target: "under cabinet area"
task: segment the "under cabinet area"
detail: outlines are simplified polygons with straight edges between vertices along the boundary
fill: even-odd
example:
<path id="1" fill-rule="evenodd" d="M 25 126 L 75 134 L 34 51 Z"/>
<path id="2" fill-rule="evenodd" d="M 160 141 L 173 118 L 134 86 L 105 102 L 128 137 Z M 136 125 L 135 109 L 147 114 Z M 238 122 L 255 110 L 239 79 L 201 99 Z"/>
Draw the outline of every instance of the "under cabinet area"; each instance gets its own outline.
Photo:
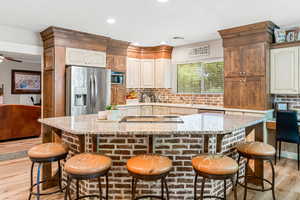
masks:
<path id="1" fill-rule="evenodd" d="M 171 63 L 170 59 L 144 59 L 128 58 L 127 63 L 127 88 L 171 88 Z"/>
<path id="2" fill-rule="evenodd" d="M 271 51 L 271 93 L 276 94 L 298 94 L 299 92 L 299 55 L 299 49 L 300 47 L 293 47 L 289 48 L 273 49 Z"/>

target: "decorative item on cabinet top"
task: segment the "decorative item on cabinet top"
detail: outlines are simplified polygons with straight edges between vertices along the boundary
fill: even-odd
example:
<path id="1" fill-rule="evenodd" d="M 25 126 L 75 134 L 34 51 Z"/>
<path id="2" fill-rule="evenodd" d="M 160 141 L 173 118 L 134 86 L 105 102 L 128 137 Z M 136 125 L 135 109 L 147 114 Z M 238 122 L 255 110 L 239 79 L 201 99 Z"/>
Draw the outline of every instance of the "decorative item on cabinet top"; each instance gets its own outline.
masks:
<path id="1" fill-rule="evenodd" d="M 105 68 L 106 66 L 106 52 L 88 50 L 72 48 L 66 48 L 66 65 L 86 66 L 95 67 L 101 67 Z"/>

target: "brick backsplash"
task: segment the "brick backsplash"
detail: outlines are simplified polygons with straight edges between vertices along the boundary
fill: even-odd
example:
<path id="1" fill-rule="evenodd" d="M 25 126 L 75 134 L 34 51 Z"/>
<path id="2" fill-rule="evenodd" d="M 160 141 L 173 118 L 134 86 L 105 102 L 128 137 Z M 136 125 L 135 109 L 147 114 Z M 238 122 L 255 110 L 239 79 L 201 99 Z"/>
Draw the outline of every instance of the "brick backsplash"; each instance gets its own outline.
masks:
<path id="1" fill-rule="evenodd" d="M 128 89 L 128 93 L 130 91 L 134 91 L 138 92 L 140 100 L 141 98 L 141 94 L 144 93 L 148 94 L 152 94 L 156 97 L 156 101 L 160 103 L 169 103 L 188 104 L 192 104 L 190 103 L 197 104 L 209 105 L 218 106 L 223 106 L 223 94 L 179 94 L 173 93 L 171 89 L 161 89 L 163 88 L 157 89 L 150 88 L 147 88 L 143 89 Z"/>
<path id="2" fill-rule="evenodd" d="M 296 110 L 300 113 L 300 95 L 284 95 L 280 94 L 282 95 L 274 95 L 273 98 L 273 102 L 275 103 L 279 102 L 284 103 L 289 103 L 289 109 Z"/>

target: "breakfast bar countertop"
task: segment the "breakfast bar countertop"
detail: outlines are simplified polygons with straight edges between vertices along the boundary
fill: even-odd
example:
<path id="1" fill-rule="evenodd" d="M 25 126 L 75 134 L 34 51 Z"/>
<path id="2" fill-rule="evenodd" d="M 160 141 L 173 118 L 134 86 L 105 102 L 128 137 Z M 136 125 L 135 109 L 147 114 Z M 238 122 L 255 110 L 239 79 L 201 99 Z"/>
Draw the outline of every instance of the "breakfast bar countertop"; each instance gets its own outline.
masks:
<path id="1" fill-rule="evenodd" d="M 61 117 L 38 119 L 42 124 L 74 134 L 82 135 L 87 134 L 112 135 L 124 134 L 133 135 L 166 135 L 183 132 L 185 133 L 208 134 L 226 134 L 242 128 L 245 128 L 265 121 L 265 117 L 260 117 L 241 115 L 206 113 L 196 114 L 182 116 L 178 116 L 184 123 L 151 123 L 147 122 L 139 123 L 120 123 L 119 121 L 97 120 L 97 115 L 93 114 L 91 115 L 85 115 L 70 117 Z"/>

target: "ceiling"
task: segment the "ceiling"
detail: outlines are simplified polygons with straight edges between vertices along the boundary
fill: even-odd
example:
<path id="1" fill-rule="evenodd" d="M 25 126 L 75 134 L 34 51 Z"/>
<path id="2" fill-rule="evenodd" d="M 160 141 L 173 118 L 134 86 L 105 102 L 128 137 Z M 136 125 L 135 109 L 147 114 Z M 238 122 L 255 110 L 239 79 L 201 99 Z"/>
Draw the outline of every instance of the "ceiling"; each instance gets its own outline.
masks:
<path id="1" fill-rule="evenodd" d="M 10 52 L 0 51 L 0 55 L 3 55 L 7 57 L 11 57 L 15 59 L 20 60 L 24 63 L 25 63 L 41 64 L 41 56 L 37 55 L 24 54 L 20 53 Z M 14 62 L 12 61 L 4 60 L 4 62 L 2 63 L 9 62 Z M 0 64 L 1 66 L 1 62 Z"/>
<path id="2" fill-rule="evenodd" d="M 31 0 L 27 1 L 13 0 L 2 2 L 0 10 L 0 24 L 5 25 L 18 27 L 37 32 L 41 31 L 49 26 L 55 26 L 77 30 L 111 37 L 117 39 L 133 42 L 137 42 L 141 45 L 146 46 L 158 45 L 162 41 L 166 41 L 168 44 L 176 46 L 190 43 L 215 39 L 219 38 L 217 30 L 253 23 L 266 20 L 270 20 L 277 24 L 286 26 L 300 24 L 299 0 L 233 0 L 170 0 L 166 3 L 159 3 L 155 0 L 90 0 L 86 1 L 80 0 Z M 116 23 L 112 25 L 106 23 L 107 17 L 112 17 L 116 19 Z M 171 40 L 175 36 L 181 36 L 186 39 L 179 41 Z"/>

